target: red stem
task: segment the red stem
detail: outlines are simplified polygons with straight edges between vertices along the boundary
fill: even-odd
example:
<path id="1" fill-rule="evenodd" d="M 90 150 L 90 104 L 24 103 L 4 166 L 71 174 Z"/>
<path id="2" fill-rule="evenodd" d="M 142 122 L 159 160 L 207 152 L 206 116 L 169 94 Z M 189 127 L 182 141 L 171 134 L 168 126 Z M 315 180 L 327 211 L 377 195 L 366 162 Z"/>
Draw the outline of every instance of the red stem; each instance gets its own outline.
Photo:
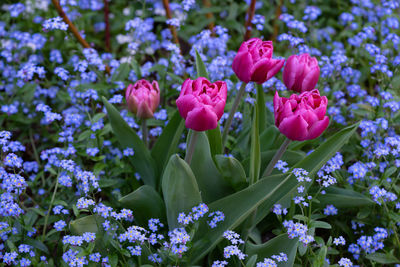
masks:
<path id="1" fill-rule="evenodd" d="M 245 24 L 245 29 L 246 29 L 244 37 L 245 42 L 246 41 L 249 39 L 250 39 L 251 33 L 252 27 L 251 29 L 252 22 L 251 22 L 254 16 L 255 12 L 255 8 L 256 0 L 251 0 L 251 1 L 247 14 L 247 20 Z"/>
<path id="2" fill-rule="evenodd" d="M 109 5 L 108 0 L 104 0 L 104 12 L 105 30 L 105 40 L 106 50 L 111 53 L 110 33 L 110 29 L 109 16 Z"/>

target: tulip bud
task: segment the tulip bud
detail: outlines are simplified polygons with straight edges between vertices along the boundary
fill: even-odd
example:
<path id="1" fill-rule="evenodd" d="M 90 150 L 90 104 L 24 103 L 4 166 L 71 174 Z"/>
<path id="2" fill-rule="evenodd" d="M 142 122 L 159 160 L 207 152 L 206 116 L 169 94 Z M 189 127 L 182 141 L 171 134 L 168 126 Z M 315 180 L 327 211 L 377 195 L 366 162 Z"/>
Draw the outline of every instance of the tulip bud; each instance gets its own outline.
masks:
<path id="1" fill-rule="evenodd" d="M 195 80 L 188 79 L 183 83 L 181 91 L 176 103 L 181 116 L 185 119 L 185 126 L 196 131 L 204 131 L 216 128 L 220 119 L 223 114 L 227 96 L 227 86 L 225 82 L 221 81 L 217 81 L 214 83 L 209 82 L 206 78 L 200 77 Z"/>
<path id="2" fill-rule="evenodd" d="M 128 109 L 133 113 L 135 113 L 138 118 L 145 119 L 151 118 L 159 104 L 160 98 L 160 92 L 159 87 L 157 81 L 153 81 L 151 84 L 149 81 L 143 79 L 138 81 L 134 85 L 130 84 L 127 88 L 126 93 L 126 100 L 128 105 Z"/>
<path id="3" fill-rule="evenodd" d="M 303 54 L 301 55 L 293 55 L 288 58 L 283 73 L 283 79 L 284 83 L 288 89 L 301 93 L 306 91 L 310 91 L 314 89 L 318 81 L 320 73 L 320 69 L 316 58 L 312 57 L 308 54 Z"/>
<path id="4" fill-rule="evenodd" d="M 319 91 L 316 89 L 311 91 L 306 91 L 299 95 L 295 94 L 291 95 L 290 98 L 279 97 L 278 93 L 277 91 L 274 97 L 274 110 L 275 124 L 282 134 L 284 134 L 289 139 L 298 141 L 309 140 L 319 137 L 329 124 L 329 118 L 325 116 L 328 102 L 326 96 L 321 97 Z"/>
<path id="5" fill-rule="evenodd" d="M 272 59 L 273 50 L 273 46 L 272 41 L 263 41 L 258 38 L 254 38 L 242 43 L 235 58 L 234 58 L 232 67 L 234 72 L 240 80 L 246 83 L 253 81 L 259 84 L 261 84 L 273 77 L 282 67 L 284 63 L 284 59 Z"/>

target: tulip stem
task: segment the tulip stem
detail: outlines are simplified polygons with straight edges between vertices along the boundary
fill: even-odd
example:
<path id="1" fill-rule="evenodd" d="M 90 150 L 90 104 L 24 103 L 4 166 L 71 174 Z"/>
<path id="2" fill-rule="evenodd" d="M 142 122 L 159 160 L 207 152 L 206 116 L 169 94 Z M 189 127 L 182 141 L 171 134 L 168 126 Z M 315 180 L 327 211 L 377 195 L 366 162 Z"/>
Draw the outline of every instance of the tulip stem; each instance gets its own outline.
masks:
<path id="1" fill-rule="evenodd" d="M 147 119 L 142 119 L 142 139 L 146 147 L 148 147 L 148 134 L 147 123 Z"/>
<path id="2" fill-rule="evenodd" d="M 286 150 L 291 141 L 290 139 L 286 138 L 285 140 L 270 162 L 264 172 L 262 176 L 263 177 L 269 176 L 274 168 L 277 162 L 282 156 Z"/>
<path id="3" fill-rule="evenodd" d="M 186 161 L 188 165 L 190 165 L 194 152 L 196 143 L 197 141 L 198 136 L 198 132 L 193 130 L 192 132 L 191 130 L 191 134 L 188 144 L 189 142 L 187 150 L 185 157 L 185 161 Z"/>
<path id="4" fill-rule="evenodd" d="M 222 139 L 222 147 L 225 147 L 225 144 L 227 140 L 228 133 L 231 126 L 234 115 L 240 103 L 240 101 L 243 96 L 245 92 L 245 88 L 247 84 L 248 83 L 243 82 L 237 94 L 232 107 L 231 107 L 228 118 L 225 123 L 223 130 Z"/>

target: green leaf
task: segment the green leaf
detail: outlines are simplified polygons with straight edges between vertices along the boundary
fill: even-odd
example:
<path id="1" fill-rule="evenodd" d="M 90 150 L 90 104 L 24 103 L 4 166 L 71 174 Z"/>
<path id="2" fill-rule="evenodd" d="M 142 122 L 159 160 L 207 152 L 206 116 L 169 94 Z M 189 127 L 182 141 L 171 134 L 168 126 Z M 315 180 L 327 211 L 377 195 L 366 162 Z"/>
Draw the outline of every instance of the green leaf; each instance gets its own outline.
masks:
<path id="1" fill-rule="evenodd" d="M 208 74 L 204 63 L 199 54 L 197 50 L 195 50 L 196 54 L 196 63 L 197 77 L 204 77 L 208 79 Z"/>
<path id="2" fill-rule="evenodd" d="M 113 74 L 111 78 L 111 82 L 119 81 L 123 81 L 128 77 L 130 70 L 130 64 L 128 63 L 122 63 L 118 68 Z"/>
<path id="3" fill-rule="evenodd" d="M 133 148 L 135 153 L 134 155 L 130 157 L 130 160 L 137 171 L 140 175 L 144 183 L 151 186 L 156 187 L 156 170 L 153 158 L 151 156 L 149 151 L 136 133 L 125 121 L 121 116 L 117 109 L 112 105 L 103 97 L 103 101 L 107 111 L 111 124 L 113 131 L 121 145 L 125 148 Z"/>
<path id="4" fill-rule="evenodd" d="M 161 174 L 167 163 L 167 161 L 173 153 L 175 153 L 180 138 L 184 129 L 184 122 L 178 111 L 175 112 L 165 128 L 163 130 L 161 135 L 159 136 L 152 149 L 151 154 L 159 168 L 159 173 Z"/>
<path id="5" fill-rule="evenodd" d="M 331 229 L 332 227 L 329 223 L 321 221 L 312 221 L 310 224 L 309 228 L 318 228 L 327 229 Z"/>
<path id="6" fill-rule="evenodd" d="M 240 191 L 211 203 L 209 206 L 210 210 L 221 210 L 225 215 L 225 220 L 220 223 L 219 227 L 210 230 L 207 226 L 201 224 L 194 238 L 194 244 L 192 253 L 194 262 L 198 261 L 222 239 L 222 235 L 225 230 L 233 229 L 242 223 L 257 207 L 259 211 L 257 214 L 256 222 L 261 221 L 270 211 L 274 204 L 286 198 L 290 199 L 292 193 L 296 191 L 298 183 L 294 176 L 290 174 L 285 174 L 273 175 L 260 180 L 256 183 Z M 312 153 L 294 167 L 301 167 L 307 170 L 313 176 L 340 148 L 350 137 L 358 127 L 358 123 L 342 130 L 331 137 L 321 145 Z"/>
<path id="7" fill-rule="evenodd" d="M 225 181 L 226 181 L 237 191 L 244 188 L 247 184 L 246 174 L 240 162 L 233 157 L 229 157 L 222 155 L 216 155 L 215 158 L 216 165 L 222 176 Z"/>
<path id="8" fill-rule="evenodd" d="M 263 244 L 259 245 L 252 244 L 247 241 L 246 248 L 246 254 L 251 255 L 257 255 L 259 259 L 269 258 L 273 255 L 276 255 L 282 252 L 286 254 L 289 261 L 280 263 L 279 266 L 293 266 L 296 255 L 297 248 L 298 244 L 298 238 L 293 239 L 289 239 L 287 233 L 285 233 L 280 235 L 273 238 L 267 242 Z"/>
<path id="9" fill-rule="evenodd" d="M 46 254 L 50 254 L 48 249 L 45 244 L 38 240 L 27 237 L 27 238 L 24 239 L 24 243 L 33 246 L 35 248 L 40 250 L 46 253 Z"/>
<path id="10" fill-rule="evenodd" d="M 261 154 L 260 153 L 259 132 L 258 126 L 259 124 L 259 111 L 257 105 L 255 105 L 254 108 L 254 116 L 252 128 L 251 133 L 250 159 L 249 179 L 249 183 L 252 184 L 257 181 L 260 175 Z"/>
<path id="11" fill-rule="evenodd" d="M 317 205 L 323 207 L 329 204 L 331 204 L 338 208 L 358 208 L 366 206 L 370 206 L 375 205 L 374 201 L 362 194 L 354 191 L 350 189 L 345 189 L 332 186 L 326 189 L 326 194 L 318 196 L 318 200 L 321 202 Z"/>
<path id="12" fill-rule="evenodd" d="M 270 126 L 264 130 L 260 136 L 260 150 L 263 151 L 271 150 L 274 144 L 276 139 L 279 135 L 280 133 L 278 129 L 273 125 Z M 279 147 L 279 146 L 280 145 L 276 146 Z"/>
<path id="13" fill-rule="evenodd" d="M 257 261 L 257 257 L 258 259 L 257 255 L 252 255 L 247 261 L 245 266 L 248 267 L 254 267 Z"/>
<path id="14" fill-rule="evenodd" d="M 154 218 L 159 218 L 161 221 L 166 222 L 165 208 L 164 203 L 162 199 L 159 194 L 155 191 L 153 187 L 146 185 L 144 185 L 127 195 L 121 198 L 119 201 L 122 207 L 131 209 L 134 213 L 135 220 L 141 225 L 147 225 L 149 219 Z"/>
<path id="15" fill-rule="evenodd" d="M 195 206 L 202 202 L 202 200 L 196 180 L 193 173 L 188 164 L 177 155 L 172 155 L 165 169 L 162 179 L 162 188 L 166 209 L 169 228 L 171 230 L 180 227 L 177 220 L 179 212 L 188 212 Z"/>
<path id="16" fill-rule="evenodd" d="M 213 157 L 217 154 L 221 154 L 223 150 L 222 145 L 222 141 L 220 127 L 219 122 L 218 125 L 215 129 L 209 130 L 206 131 L 210 147 L 210 149 L 212 157 Z"/>
<path id="17" fill-rule="evenodd" d="M 101 231 L 101 223 L 104 222 L 104 219 L 98 215 L 89 215 L 70 222 L 70 229 L 73 234 L 77 235 L 81 235 L 86 232 L 88 232 L 97 233 L 100 229 Z"/>
<path id="18" fill-rule="evenodd" d="M 321 247 L 318 253 L 314 262 L 313 263 L 313 267 L 320 267 L 324 266 L 326 262 L 327 248 L 328 247 L 324 246 L 322 247 Z"/>
<path id="19" fill-rule="evenodd" d="M 400 261 L 394 256 L 390 254 L 378 253 L 372 253 L 366 255 L 366 258 L 372 261 L 383 264 L 391 264 L 400 263 Z"/>
<path id="20" fill-rule="evenodd" d="M 202 198 L 205 203 L 209 203 L 216 200 L 221 198 L 233 192 L 232 188 L 229 185 L 222 177 L 215 165 L 215 164 L 212 158 L 209 143 L 206 134 L 203 132 L 197 132 L 196 134 L 198 135 L 197 140 L 190 167 L 193 172 L 200 190 Z"/>
<path id="21" fill-rule="evenodd" d="M 264 96 L 264 92 L 261 84 L 257 84 L 257 104 L 259 116 L 258 122 L 259 134 L 261 134 L 265 129 L 267 125 L 266 116 L 266 108 Z"/>

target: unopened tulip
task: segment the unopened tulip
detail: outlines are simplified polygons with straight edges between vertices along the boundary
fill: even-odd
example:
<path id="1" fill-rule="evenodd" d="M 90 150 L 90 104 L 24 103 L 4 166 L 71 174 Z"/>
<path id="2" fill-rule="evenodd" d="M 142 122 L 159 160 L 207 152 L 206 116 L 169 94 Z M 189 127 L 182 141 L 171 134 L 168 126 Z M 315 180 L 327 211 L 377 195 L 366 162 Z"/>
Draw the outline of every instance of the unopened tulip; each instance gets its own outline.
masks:
<path id="1" fill-rule="evenodd" d="M 284 83 L 288 89 L 302 93 L 300 92 L 310 91 L 314 89 L 318 81 L 320 73 L 320 68 L 319 68 L 317 59 L 313 57 L 306 53 L 301 55 L 293 55 L 288 58 L 283 72 L 283 79 Z"/>
<path id="2" fill-rule="evenodd" d="M 223 114 L 227 95 L 227 86 L 225 82 L 221 81 L 217 81 L 213 83 L 209 82 L 205 77 L 200 77 L 195 80 L 188 79 L 183 83 L 181 91 L 176 103 L 181 116 L 185 119 L 185 124 L 187 128 L 197 131 L 203 131 L 216 128 L 220 119 Z"/>
<path id="3" fill-rule="evenodd" d="M 149 81 L 143 79 L 138 81 L 134 85 L 130 84 L 126 91 L 126 99 L 128 107 L 131 112 L 135 113 L 138 118 L 145 119 L 151 118 L 159 104 L 160 98 L 160 92 L 159 87 L 157 81 L 153 81 L 151 84 Z"/>
<path id="4" fill-rule="evenodd" d="M 291 95 L 290 98 L 279 97 L 278 93 L 277 91 L 274 97 L 274 108 L 275 124 L 282 134 L 284 134 L 288 139 L 300 141 L 313 139 L 319 137 L 329 124 L 329 118 L 325 115 L 328 101 L 325 95 L 321 97 L 319 92 L 316 88 L 315 90 L 303 92 L 299 95 L 295 94 Z"/>
<path id="5" fill-rule="evenodd" d="M 246 83 L 253 81 L 259 84 L 261 84 L 273 77 L 282 67 L 284 63 L 284 59 L 272 59 L 273 51 L 273 46 L 272 41 L 263 41 L 258 38 L 254 38 L 242 43 L 235 58 L 234 58 L 232 67 L 234 72 L 240 80 Z"/>

